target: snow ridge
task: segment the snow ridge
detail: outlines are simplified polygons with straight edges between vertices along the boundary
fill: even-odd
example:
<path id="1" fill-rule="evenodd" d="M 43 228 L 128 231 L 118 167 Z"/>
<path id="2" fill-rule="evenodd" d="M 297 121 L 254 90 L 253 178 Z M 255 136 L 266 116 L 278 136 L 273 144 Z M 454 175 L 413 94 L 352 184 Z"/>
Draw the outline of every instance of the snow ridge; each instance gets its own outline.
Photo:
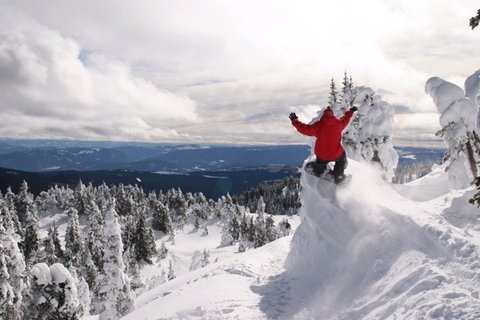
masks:
<path id="1" fill-rule="evenodd" d="M 446 180 L 443 168 L 438 168 L 428 176 L 410 185 L 404 185 L 397 188 L 381 179 L 380 174 L 366 165 L 350 160 L 348 171 L 354 176 L 348 185 L 338 187 L 308 174 L 302 174 L 302 200 L 301 222 L 292 239 L 291 250 L 286 263 L 286 268 L 291 277 L 298 279 L 293 286 L 292 291 L 295 298 L 285 318 L 308 319 L 428 319 L 433 318 L 456 319 L 480 319 L 479 287 L 480 283 L 480 264 L 478 260 L 480 232 L 478 226 L 479 210 L 468 203 L 467 199 L 471 196 L 472 189 L 452 191 L 435 185 Z M 465 216 L 454 216 L 461 211 Z"/>

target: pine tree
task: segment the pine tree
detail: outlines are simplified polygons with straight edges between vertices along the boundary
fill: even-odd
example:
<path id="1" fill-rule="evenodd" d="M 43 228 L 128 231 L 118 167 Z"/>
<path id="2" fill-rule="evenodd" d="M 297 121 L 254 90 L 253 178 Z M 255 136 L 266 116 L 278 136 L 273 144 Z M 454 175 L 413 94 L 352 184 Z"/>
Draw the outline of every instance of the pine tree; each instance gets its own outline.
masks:
<path id="1" fill-rule="evenodd" d="M 169 280 L 175 279 L 176 277 L 173 266 L 171 260 L 169 263 L 169 268 L 167 278 Z"/>
<path id="2" fill-rule="evenodd" d="M 78 275 L 76 271 L 73 268 L 70 272 L 74 282 L 77 289 L 78 303 L 78 313 L 83 316 L 87 316 L 90 314 L 91 298 L 91 294 L 90 287 L 86 280 L 82 275 Z"/>
<path id="3" fill-rule="evenodd" d="M 70 218 L 66 229 L 65 238 L 65 251 L 66 265 L 69 266 L 80 267 L 80 263 L 81 259 L 80 255 L 83 250 L 83 236 L 81 232 L 77 210 L 74 208 L 69 208 L 68 214 Z"/>
<path id="4" fill-rule="evenodd" d="M 480 22 L 480 8 L 477 12 L 476 16 L 471 17 L 469 21 L 469 24 L 472 29 L 472 30 L 478 26 Z"/>
<path id="5" fill-rule="evenodd" d="M 178 190 L 172 189 L 167 193 L 167 204 L 170 211 L 171 217 L 174 223 L 176 223 L 179 227 L 183 227 L 187 221 L 187 210 L 188 208 L 186 200 L 180 188 L 176 189 Z"/>
<path id="6" fill-rule="evenodd" d="M 149 264 L 152 264 L 152 258 L 156 251 L 156 247 L 154 237 L 151 229 L 147 229 L 145 219 L 146 219 L 144 211 L 143 213 L 138 214 L 134 236 L 132 240 L 135 251 L 135 261 L 139 262 L 143 261 Z"/>
<path id="7" fill-rule="evenodd" d="M 79 180 L 75 188 L 74 189 L 74 208 L 76 209 L 77 213 L 81 215 L 85 214 L 84 195 L 85 190 L 85 186 L 81 180 Z"/>
<path id="8" fill-rule="evenodd" d="M 102 320 L 110 320 L 117 319 L 133 310 L 133 300 L 130 285 L 130 280 L 125 272 L 125 267 L 122 256 L 123 246 L 121 235 L 122 234 L 120 225 L 118 221 L 118 216 L 115 210 L 115 204 L 113 200 L 108 206 L 108 210 L 105 216 L 104 241 L 104 257 L 103 270 L 100 276 L 99 283 L 99 297 L 102 308 L 99 319 Z"/>
<path id="9" fill-rule="evenodd" d="M 249 224 L 248 222 L 247 240 L 251 242 L 255 241 L 256 236 L 255 235 L 256 231 L 255 224 L 253 218 L 254 217 L 250 217 Z"/>
<path id="10" fill-rule="evenodd" d="M 208 252 L 205 248 L 202 254 L 201 266 L 204 267 L 210 263 L 209 259 L 210 255 L 209 250 Z"/>
<path id="11" fill-rule="evenodd" d="M 18 240 L 19 236 L 14 233 L 12 229 L 5 229 L 0 222 L 0 238 L 1 254 L 3 257 L 2 265 L 0 271 L 2 273 L 0 281 L 8 281 L 8 285 L 4 282 L 4 295 L 0 295 L 0 302 L 2 306 L 1 310 L 5 310 L 4 317 L 5 320 L 18 320 L 23 319 L 22 314 L 22 309 L 23 297 L 26 287 L 25 281 L 24 280 L 25 264 L 24 258 L 18 246 Z"/>
<path id="12" fill-rule="evenodd" d="M 153 214 L 152 224 L 152 228 L 155 230 L 161 231 L 166 234 L 167 234 L 171 233 L 173 228 L 172 226 L 172 222 L 170 216 L 169 209 L 159 201 L 158 200 L 155 204 Z"/>
<path id="13" fill-rule="evenodd" d="M 332 77 L 330 87 L 330 91 L 328 103 L 334 111 L 335 110 L 337 109 L 338 97 L 338 92 L 337 92 L 335 83 L 333 78 Z"/>
<path id="14" fill-rule="evenodd" d="M 48 237 L 44 240 L 45 254 L 45 259 L 49 265 L 63 261 L 64 256 L 64 252 L 61 246 L 59 237 L 58 228 L 54 219 L 53 225 L 49 227 L 48 232 Z"/>
<path id="15" fill-rule="evenodd" d="M 28 185 L 26 181 L 23 181 L 20 188 L 19 193 L 15 200 L 15 205 L 16 213 L 21 224 L 24 225 L 27 218 L 28 212 L 33 212 L 37 210 L 34 207 L 33 195 L 28 191 Z"/>
<path id="16" fill-rule="evenodd" d="M 384 179 L 390 182 L 394 175 L 394 171 L 398 162 L 398 155 L 393 146 L 392 135 L 393 137 L 394 110 L 393 106 L 386 102 L 370 88 L 366 87 L 354 87 L 349 91 L 355 94 L 351 95 L 353 103 L 358 109 L 343 135 L 342 140 L 343 145 L 349 157 L 358 161 L 369 163 L 379 169 Z M 348 80 L 348 86 L 351 86 L 351 80 Z M 351 106 L 346 104 L 345 110 Z"/>
<path id="17" fill-rule="evenodd" d="M 36 254 L 40 244 L 39 229 L 39 223 L 36 208 L 33 206 L 28 208 L 24 214 L 25 218 L 22 224 L 25 230 L 24 237 L 21 245 L 24 253 L 25 259 L 29 264 L 33 264 L 36 259 Z"/>
<path id="18" fill-rule="evenodd" d="M 0 313 L 2 314 L 2 319 L 21 319 L 20 311 L 15 305 L 14 301 L 16 297 L 14 290 L 10 282 L 10 275 L 8 271 L 6 259 L 7 259 L 2 243 L 0 241 L 0 310 L 4 310 Z M 3 230 L 3 226 L 0 226 L 0 232 L 6 232 Z"/>
<path id="19" fill-rule="evenodd" d="M 269 214 L 265 220 L 265 231 L 267 242 L 271 242 L 277 239 L 278 238 L 278 234 L 276 229 L 275 222 L 272 216 L 270 215 Z"/>
<path id="20" fill-rule="evenodd" d="M 129 195 L 125 188 L 124 184 L 120 184 L 117 189 L 115 194 L 116 202 L 116 210 L 119 216 L 125 216 L 130 215 L 133 209 L 133 199 L 131 195 Z"/>
<path id="21" fill-rule="evenodd" d="M 255 220 L 254 231 L 255 229 L 254 246 L 256 248 L 261 247 L 267 243 L 267 239 L 265 223 L 264 216 L 263 214 L 259 214 Z"/>
<path id="22" fill-rule="evenodd" d="M 168 253 L 168 249 L 165 244 L 165 241 L 163 241 L 160 248 L 159 253 L 159 255 L 160 259 L 164 259 L 166 258 Z"/>
<path id="23" fill-rule="evenodd" d="M 3 207 L 8 210 L 8 211 L 9 212 L 4 214 L 7 215 L 11 218 L 11 222 L 13 223 L 14 228 L 13 232 L 14 232 L 23 238 L 24 234 L 24 230 L 18 218 L 18 216 L 16 212 L 15 204 L 16 198 L 15 194 L 12 192 L 10 187 L 9 187 L 4 197 L 4 202 Z M 5 223 L 7 223 L 7 220 L 5 220 Z M 8 229 L 7 225 L 5 228 Z"/>
<path id="24" fill-rule="evenodd" d="M 90 253 L 93 261 L 95 265 L 98 270 L 103 270 L 103 237 L 104 219 L 102 214 L 96 203 L 92 199 L 90 207 L 92 211 L 88 213 L 88 224 L 87 228 L 88 232 L 87 237 L 87 246 Z"/>
<path id="25" fill-rule="evenodd" d="M 440 121 L 442 128 L 436 135 L 442 137 L 448 148 L 447 153 L 446 162 L 450 188 L 464 188 L 471 184 L 478 176 L 480 169 L 480 140 L 476 132 L 478 129 L 477 118 L 470 114 L 478 114 L 478 106 L 475 97 L 477 90 L 472 90 L 473 84 L 478 82 L 478 71 L 466 79 L 465 84 L 466 91 L 454 84 L 436 77 L 430 78 L 426 84 L 426 92 L 430 94 L 436 105 L 438 110 L 441 114 Z M 455 92 L 458 94 L 451 94 Z"/>
<path id="26" fill-rule="evenodd" d="M 248 219 L 246 214 L 243 214 L 241 220 L 240 224 L 240 228 L 241 240 L 244 241 L 248 239 L 248 229 L 249 231 L 248 224 Z"/>
<path id="27" fill-rule="evenodd" d="M 66 268 L 62 264 L 56 263 L 50 267 L 44 263 L 39 263 L 33 266 L 32 271 L 30 294 L 31 300 L 26 315 L 27 319 L 44 320 L 57 320 L 70 319 L 74 320 L 79 319 L 82 315 L 79 305 L 77 288 L 74 279 Z"/>

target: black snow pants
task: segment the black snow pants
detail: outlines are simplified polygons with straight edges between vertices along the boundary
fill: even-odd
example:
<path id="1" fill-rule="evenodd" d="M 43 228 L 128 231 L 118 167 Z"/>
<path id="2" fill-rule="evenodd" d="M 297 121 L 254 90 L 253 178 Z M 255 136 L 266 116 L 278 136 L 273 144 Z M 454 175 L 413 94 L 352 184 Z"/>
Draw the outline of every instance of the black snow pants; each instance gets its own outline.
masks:
<path id="1" fill-rule="evenodd" d="M 311 170 L 315 176 L 320 176 L 326 169 L 329 162 L 335 162 L 335 164 L 332 173 L 335 179 L 343 179 L 345 175 L 344 172 L 346 167 L 348 163 L 345 151 L 339 158 L 335 160 L 323 160 L 318 158 L 314 161 L 307 163 L 305 167 L 307 170 Z"/>

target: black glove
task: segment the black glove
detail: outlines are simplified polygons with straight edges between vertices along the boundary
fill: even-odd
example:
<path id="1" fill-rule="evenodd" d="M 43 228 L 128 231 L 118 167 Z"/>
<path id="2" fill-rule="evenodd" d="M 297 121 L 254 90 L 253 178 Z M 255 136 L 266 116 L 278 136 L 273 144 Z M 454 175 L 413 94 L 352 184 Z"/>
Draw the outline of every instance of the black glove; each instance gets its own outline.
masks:
<path id="1" fill-rule="evenodd" d="M 351 106 L 350 111 L 354 112 L 358 110 L 358 107 L 354 107 L 356 106 L 352 107 Z"/>
<path id="2" fill-rule="evenodd" d="M 289 118 L 292 120 L 294 120 L 298 118 L 296 114 L 293 112 L 291 114 L 290 112 Z"/>

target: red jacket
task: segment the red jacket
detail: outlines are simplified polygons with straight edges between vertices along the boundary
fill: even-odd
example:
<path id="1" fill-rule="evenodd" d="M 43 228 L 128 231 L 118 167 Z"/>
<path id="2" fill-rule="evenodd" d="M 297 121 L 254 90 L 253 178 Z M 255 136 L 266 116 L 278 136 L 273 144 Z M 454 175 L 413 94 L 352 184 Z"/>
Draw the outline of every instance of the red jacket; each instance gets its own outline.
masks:
<path id="1" fill-rule="evenodd" d="M 308 136 L 315 136 L 316 138 L 315 148 L 314 152 L 318 159 L 330 161 L 335 161 L 341 156 L 344 150 L 341 144 L 342 134 L 343 129 L 347 126 L 354 112 L 349 110 L 345 114 L 344 116 L 338 119 L 332 114 L 325 112 L 318 121 L 312 124 L 305 124 L 296 119 L 292 120 L 292 125 L 301 133 Z"/>

